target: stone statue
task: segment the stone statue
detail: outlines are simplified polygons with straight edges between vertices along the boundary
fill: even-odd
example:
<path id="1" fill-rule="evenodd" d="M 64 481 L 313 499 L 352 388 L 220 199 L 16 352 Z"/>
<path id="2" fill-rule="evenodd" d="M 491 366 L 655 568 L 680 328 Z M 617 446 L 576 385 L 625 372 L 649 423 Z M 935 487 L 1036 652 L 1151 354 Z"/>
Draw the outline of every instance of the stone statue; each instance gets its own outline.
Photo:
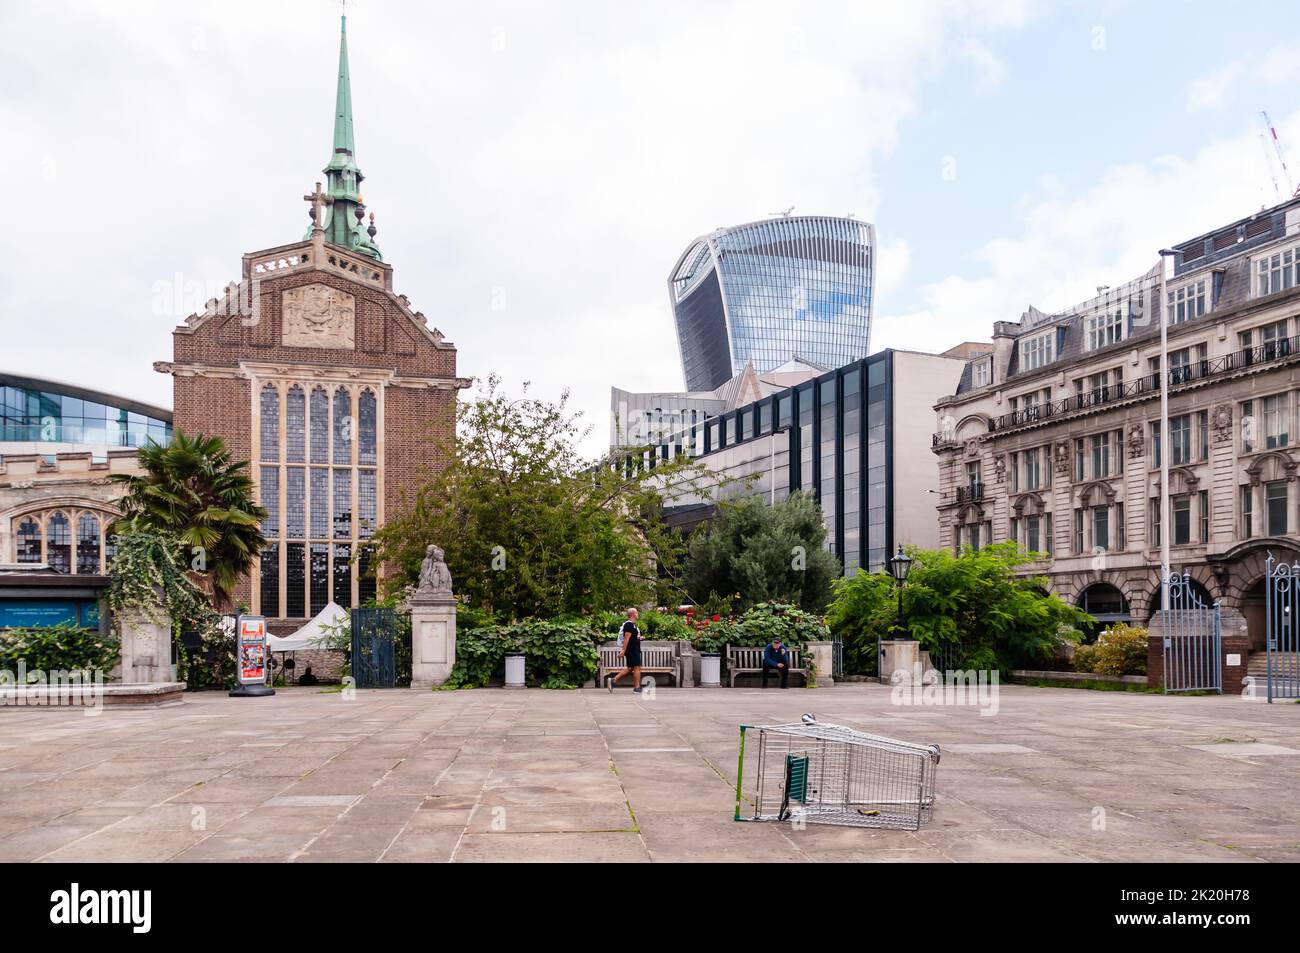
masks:
<path id="1" fill-rule="evenodd" d="M 426 549 L 426 555 L 422 563 L 417 590 L 414 598 L 442 596 L 450 597 L 452 593 L 452 578 L 444 560 L 444 550 L 434 545 L 429 545 Z"/>

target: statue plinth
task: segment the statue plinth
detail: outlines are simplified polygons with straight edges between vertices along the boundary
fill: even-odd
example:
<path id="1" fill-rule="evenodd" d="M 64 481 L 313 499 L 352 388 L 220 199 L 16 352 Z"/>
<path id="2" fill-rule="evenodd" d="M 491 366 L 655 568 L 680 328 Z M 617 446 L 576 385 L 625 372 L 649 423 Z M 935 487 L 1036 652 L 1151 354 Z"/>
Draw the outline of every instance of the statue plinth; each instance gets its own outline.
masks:
<path id="1" fill-rule="evenodd" d="M 425 690 L 442 684 L 448 677 L 455 662 L 456 648 L 456 603 L 453 597 L 435 596 L 422 600 L 416 596 L 411 599 L 412 641 L 412 669 L 411 688 Z"/>
<path id="2" fill-rule="evenodd" d="M 411 688 L 425 690 L 442 684 L 449 676 L 455 662 L 456 652 L 456 601 L 451 589 L 451 578 L 444 561 L 442 550 L 429 545 L 421 571 L 419 586 L 409 601 L 412 625 L 412 671 Z"/>

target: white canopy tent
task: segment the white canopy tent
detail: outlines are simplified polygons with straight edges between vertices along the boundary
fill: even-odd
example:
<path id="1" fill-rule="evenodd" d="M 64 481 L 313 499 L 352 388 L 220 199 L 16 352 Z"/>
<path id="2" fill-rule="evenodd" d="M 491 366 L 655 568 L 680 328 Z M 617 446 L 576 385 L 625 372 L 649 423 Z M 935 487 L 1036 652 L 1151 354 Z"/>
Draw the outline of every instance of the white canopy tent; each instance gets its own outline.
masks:
<path id="1" fill-rule="evenodd" d="M 324 648 L 325 628 L 347 618 L 347 612 L 335 603 L 331 601 L 320 613 L 291 635 L 282 637 L 267 635 L 268 651 L 274 653 Z"/>

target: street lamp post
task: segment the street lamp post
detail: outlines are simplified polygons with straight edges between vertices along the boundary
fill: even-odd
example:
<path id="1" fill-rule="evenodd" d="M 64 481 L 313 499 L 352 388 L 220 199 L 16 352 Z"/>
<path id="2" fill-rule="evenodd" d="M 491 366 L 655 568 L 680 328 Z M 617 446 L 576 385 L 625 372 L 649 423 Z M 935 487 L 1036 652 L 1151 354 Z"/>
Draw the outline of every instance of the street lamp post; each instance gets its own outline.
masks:
<path id="1" fill-rule="evenodd" d="M 910 633 L 907 632 L 903 612 L 902 591 L 911 567 L 913 560 L 905 554 L 900 544 L 897 554 L 888 561 L 890 572 L 898 587 L 898 613 L 899 627 L 902 633 L 897 638 L 904 639 L 911 639 Z"/>

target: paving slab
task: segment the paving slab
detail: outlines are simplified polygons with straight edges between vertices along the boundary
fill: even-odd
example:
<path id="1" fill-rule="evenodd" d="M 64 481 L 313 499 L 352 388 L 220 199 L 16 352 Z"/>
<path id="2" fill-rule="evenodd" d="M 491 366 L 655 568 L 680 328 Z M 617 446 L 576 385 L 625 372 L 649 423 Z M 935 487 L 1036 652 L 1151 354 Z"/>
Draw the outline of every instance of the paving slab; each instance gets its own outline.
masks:
<path id="1" fill-rule="evenodd" d="M 1294 862 L 1300 859 L 1300 806 L 1285 796 L 1300 785 L 1300 706 L 1253 706 L 1230 696 L 1175 697 L 1001 685 L 996 716 L 970 706 L 894 706 L 888 687 L 857 683 L 807 691 L 659 689 L 652 699 L 596 691 L 358 692 L 356 698 L 293 688 L 256 701 L 258 728 L 248 728 L 250 702 L 216 693 L 190 693 L 180 707 L 85 717 L 78 712 L 12 712 L 0 722 L 0 861 L 239 861 L 306 862 L 643 861 L 898 862 L 1176 861 Z M 942 748 L 934 817 L 917 832 L 733 821 L 739 724 L 794 723 L 808 710 L 826 721 Z M 746 782 L 754 777 L 756 748 L 747 747 Z"/>

